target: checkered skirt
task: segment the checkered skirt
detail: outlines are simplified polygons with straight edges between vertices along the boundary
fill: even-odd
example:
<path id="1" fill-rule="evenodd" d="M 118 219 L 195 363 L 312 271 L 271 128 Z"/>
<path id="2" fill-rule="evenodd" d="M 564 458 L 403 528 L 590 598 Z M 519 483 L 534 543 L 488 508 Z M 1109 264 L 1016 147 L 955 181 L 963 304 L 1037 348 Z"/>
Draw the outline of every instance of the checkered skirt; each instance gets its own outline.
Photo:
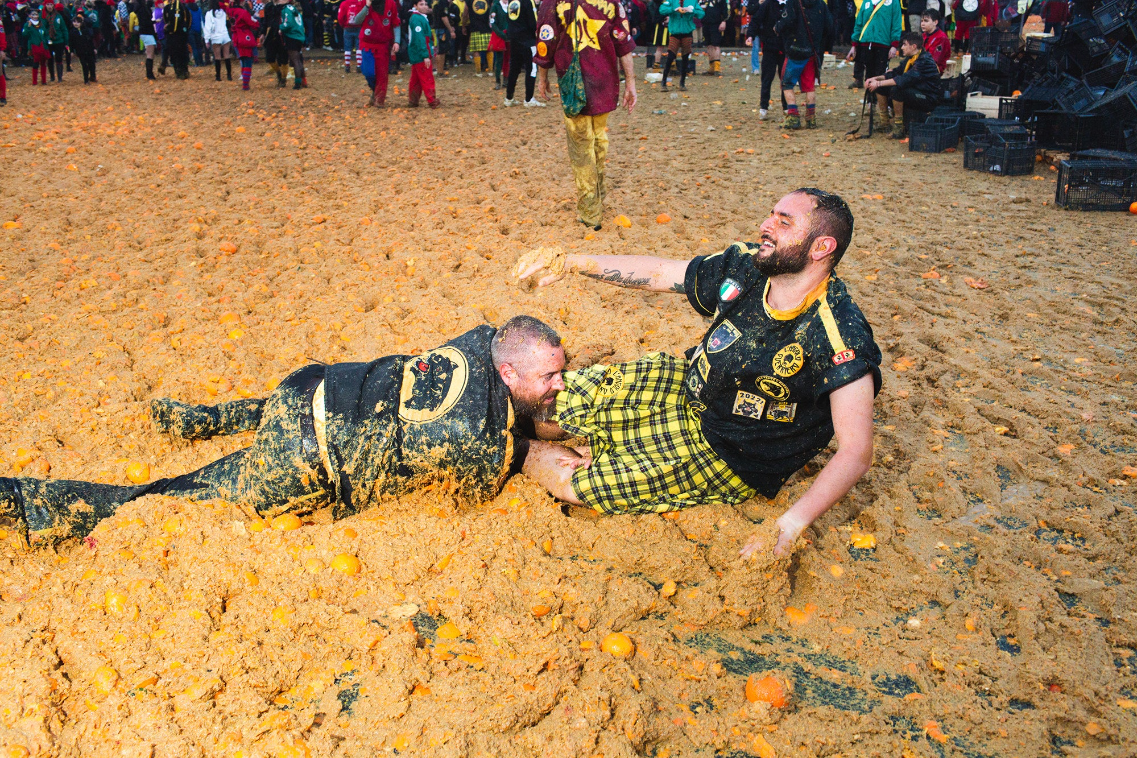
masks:
<path id="1" fill-rule="evenodd" d="M 474 32 L 470 34 L 469 43 L 469 51 L 473 53 L 483 52 L 489 50 L 490 37 L 490 33 Z"/>
<path id="2" fill-rule="evenodd" d="M 599 365 L 564 374 L 566 390 L 558 394 L 556 422 L 567 432 L 587 438 L 593 458 L 592 464 L 573 473 L 574 491 L 587 506 L 606 514 L 665 512 L 704 503 L 739 503 L 754 496 L 757 492 L 738 477 L 711 448 L 703 434 L 698 417 L 688 405 L 683 387 L 688 361 L 657 352 L 632 362 L 609 366 Z"/>

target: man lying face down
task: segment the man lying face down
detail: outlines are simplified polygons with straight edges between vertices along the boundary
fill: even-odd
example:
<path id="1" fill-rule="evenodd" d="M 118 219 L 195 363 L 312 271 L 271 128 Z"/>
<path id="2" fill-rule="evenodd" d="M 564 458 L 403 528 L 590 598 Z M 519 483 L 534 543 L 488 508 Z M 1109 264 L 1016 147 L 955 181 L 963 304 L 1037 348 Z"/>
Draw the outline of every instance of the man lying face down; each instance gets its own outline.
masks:
<path id="1" fill-rule="evenodd" d="M 83 537 L 125 503 L 145 495 L 158 494 L 200 501 L 220 498 L 264 517 L 331 506 L 336 519 L 351 515 L 377 503 L 384 496 L 442 479 L 451 481 L 459 498 L 479 502 L 497 494 L 512 468 L 519 468 L 528 445 L 513 433 L 516 415 L 545 419 L 562 383 L 565 358 L 559 335 L 544 323 L 530 316 L 516 316 L 497 329 L 484 324 L 420 356 L 391 355 L 370 362 L 306 366 L 290 374 L 267 398 L 232 401 L 215 406 L 190 406 L 170 400 L 153 400 L 150 413 L 158 429 L 189 440 L 256 430 L 252 444 L 195 471 L 137 486 L 121 486 L 82 481 L 0 478 L 0 520 L 14 520 L 33 542 L 54 542 L 71 537 Z"/>

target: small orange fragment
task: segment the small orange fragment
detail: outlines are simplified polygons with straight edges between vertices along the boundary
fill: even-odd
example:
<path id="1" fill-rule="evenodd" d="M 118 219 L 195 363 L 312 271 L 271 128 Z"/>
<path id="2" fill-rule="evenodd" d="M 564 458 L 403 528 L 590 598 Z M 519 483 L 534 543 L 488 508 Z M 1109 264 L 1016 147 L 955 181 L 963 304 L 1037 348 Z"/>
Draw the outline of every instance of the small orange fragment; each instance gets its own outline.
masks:
<path id="1" fill-rule="evenodd" d="M 1132 214 L 1137 214 L 1137 202 L 1133 202 L 1129 207 L 1129 212 Z"/>
<path id="2" fill-rule="evenodd" d="M 745 694 L 748 701 L 753 702 L 764 702 L 775 708 L 783 708 L 788 704 L 788 699 L 785 686 L 776 676 L 771 675 L 761 676 L 757 673 L 752 673 L 748 678 L 745 688 Z"/>
<path id="3" fill-rule="evenodd" d="M 625 634 L 616 632 L 612 632 L 605 637 L 601 643 L 601 647 L 602 651 L 620 658 L 628 658 L 635 652 L 635 646 L 631 639 Z"/>
<path id="4" fill-rule="evenodd" d="M 657 216 L 656 221 L 659 224 L 665 224 L 671 222 L 671 218 L 667 213 L 662 213 Z"/>
<path id="5" fill-rule="evenodd" d="M 933 269 L 929 271 L 922 273 L 921 276 L 922 279 L 937 279 L 941 278 L 941 274 Z"/>
<path id="6" fill-rule="evenodd" d="M 875 549 L 876 545 L 876 540 L 873 534 L 852 533 L 850 536 L 850 545 L 856 548 L 863 549 Z"/>
<path id="7" fill-rule="evenodd" d="M 150 480 L 150 470 L 149 465 L 143 462 L 133 461 L 126 466 L 125 475 L 133 484 L 142 484 Z"/>
<path id="8" fill-rule="evenodd" d="M 327 220 L 326 216 L 322 215 L 317 215 L 312 218 L 312 224 L 324 224 Z"/>
<path id="9" fill-rule="evenodd" d="M 617 216 L 614 223 L 618 226 L 625 228 L 630 228 L 632 224 L 631 220 L 625 215 L 622 214 Z"/>
<path id="10" fill-rule="evenodd" d="M 447 623 L 439 627 L 436 632 L 437 636 L 442 639 L 456 639 L 460 637 L 461 633 L 456 625 L 452 622 L 447 622 Z"/>
<path id="11" fill-rule="evenodd" d="M 532 607 L 530 612 L 534 617 L 539 618 L 544 616 L 548 614 L 552 609 L 547 605 L 541 605 L 537 605 Z"/>
<path id="12" fill-rule="evenodd" d="M 125 608 L 127 600 L 127 595 L 121 591 L 113 590 L 107 590 L 104 596 L 104 607 L 107 613 L 117 615 L 121 615 Z"/>
<path id="13" fill-rule="evenodd" d="M 237 252 L 237 245 L 230 241 L 225 241 L 220 244 L 219 247 L 220 252 L 227 254 L 232 254 Z"/>
<path id="14" fill-rule="evenodd" d="M 361 571 L 361 563 L 357 557 L 353 555 L 345 553 L 341 553 L 334 557 L 331 563 L 331 568 L 349 576 L 355 576 Z"/>
<path id="15" fill-rule="evenodd" d="M 945 735 L 937 722 L 933 720 L 928 720 L 924 726 L 924 731 L 928 737 L 942 744 L 947 742 L 947 736 Z"/>
<path id="16" fill-rule="evenodd" d="M 277 516 L 273 518 L 271 524 L 273 529 L 283 531 L 289 531 L 299 529 L 302 524 L 301 519 L 294 514 L 286 513 Z"/>
<path id="17" fill-rule="evenodd" d="M 785 613 L 790 623 L 796 626 L 802 626 L 809 622 L 817 609 L 816 605 L 811 603 L 807 603 L 802 610 L 795 607 L 787 607 Z"/>

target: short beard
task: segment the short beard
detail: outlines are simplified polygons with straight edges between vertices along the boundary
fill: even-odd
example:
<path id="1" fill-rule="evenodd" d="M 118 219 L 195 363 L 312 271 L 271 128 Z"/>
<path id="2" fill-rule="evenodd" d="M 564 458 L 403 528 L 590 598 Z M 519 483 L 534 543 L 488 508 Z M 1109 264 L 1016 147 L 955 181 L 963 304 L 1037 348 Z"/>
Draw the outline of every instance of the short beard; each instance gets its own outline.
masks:
<path id="1" fill-rule="evenodd" d="M 768 277 L 772 277 L 780 275 L 801 273 L 808 264 L 810 251 L 813 240 L 807 240 L 797 245 L 784 247 L 776 246 L 774 252 L 766 258 L 757 258 L 755 262 L 759 272 Z"/>
<path id="2" fill-rule="evenodd" d="M 538 422 L 542 422 L 549 421 L 555 413 L 556 402 L 546 404 L 541 401 L 545 398 L 540 398 L 534 401 L 515 397 L 512 401 L 515 413 L 519 415 L 527 416 Z"/>

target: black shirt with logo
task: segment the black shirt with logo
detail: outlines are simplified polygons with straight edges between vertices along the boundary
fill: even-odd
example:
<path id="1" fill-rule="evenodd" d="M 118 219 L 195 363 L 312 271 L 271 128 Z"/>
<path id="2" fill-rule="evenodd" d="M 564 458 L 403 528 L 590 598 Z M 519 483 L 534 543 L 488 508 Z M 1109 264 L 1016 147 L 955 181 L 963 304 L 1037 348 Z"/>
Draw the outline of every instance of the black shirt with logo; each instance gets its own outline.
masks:
<path id="1" fill-rule="evenodd" d="M 490 343 L 497 330 L 485 324 L 419 356 L 389 356 L 367 363 L 341 363 L 328 366 L 325 375 L 325 402 L 328 454 L 335 476 L 336 495 L 345 516 L 374 504 L 379 498 L 444 477 L 456 485 L 454 494 L 477 503 L 492 497 L 500 490 L 512 459 L 512 413 L 508 390 L 491 362 Z"/>
<path id="2" fill-rule="evenodd" d="M 773 317 L 764 304 L 770 279 L 758 271 L 753 259 L 758 244 L 739 242 L 718 254 L 693 258 L 687 268 L 684 285 L 690 303 L 700 314 L 715 319 L 699 346 L 687 353 L 691 361 L 685 384 L 690 403 L 701 412 L 702 429 L 712 448 L 739 477 L 767 497 L 774 497 L 786 479 L 826 447 L 834 434 L 828 393 L 871 373 L 875 392 L 879 392 L 881 355 L 868 323 L 839 278 L 830 277 L 826 291 L 797 316 L 784 321 Z"/>
<path id="3" fill-rule="evenodd" d="M 488 34 L 491 32 L 490 19 L 490 4 L 491 0 L 471 0 L 469 3 L 470 29 L 472 33 Z"/>

